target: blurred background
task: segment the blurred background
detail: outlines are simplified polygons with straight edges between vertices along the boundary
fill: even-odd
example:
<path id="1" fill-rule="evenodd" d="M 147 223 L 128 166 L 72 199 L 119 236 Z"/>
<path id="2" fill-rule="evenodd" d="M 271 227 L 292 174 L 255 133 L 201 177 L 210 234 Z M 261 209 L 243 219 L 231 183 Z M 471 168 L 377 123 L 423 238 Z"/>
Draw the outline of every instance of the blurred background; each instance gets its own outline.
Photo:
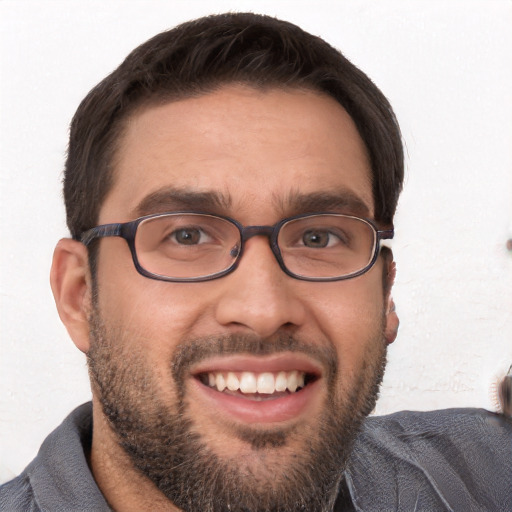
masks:
<path id="1" fill-rule="evenodd" d="M 376 414 L 406 409 L 424 410 L 468 406 L 496 410 L 496 400 L 491 389 L 512 363 L 512 253 L 505 247 L 512 234 L 512 2 L 508 0 L 452 0 L 448 2 L 426 0 L 290 1 L 204 1 L 1 1 L 0 6 L 0 483 L 18 474 L 35 455 L 43 439 L 74 407 L 91 398 L 84 355 L 75 348 L 57 317 L 48 278 L 53 249 L 59 238 L 67 236 L 61 193 L 61 182 L 70 120 L 82 97 L 136 46 L 158 32 L 195 17 L 232 10 L 265 13 L 286 19 L 327 40 L 369 75 L 391 101 L 402 127 L 407 159 L 405 187 L 396 216 L 396 237 L 393 244 L 398 269 L 394 298 L 401 321 L 398 338 L 390 348 L 388 368 Z"/>

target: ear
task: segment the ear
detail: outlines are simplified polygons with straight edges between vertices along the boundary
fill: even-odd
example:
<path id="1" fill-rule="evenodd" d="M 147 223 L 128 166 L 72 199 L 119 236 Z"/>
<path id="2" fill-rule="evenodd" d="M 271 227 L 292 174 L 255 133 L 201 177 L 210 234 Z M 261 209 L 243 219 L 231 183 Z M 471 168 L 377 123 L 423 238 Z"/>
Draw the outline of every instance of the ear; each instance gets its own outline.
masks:
<path id="1" fill-rule="evenodd" d="M 75 345 L 83 352 L 87 353 L 89 349 L 89 314 L 91 310 L 91 281 L 89 269 L 87 248 L 81 243 L 71 239 L 63 239 L 58 242 L 54 252 L 50 278 L 51 286 L 59 315 Z"/>
<path id="2" fill-rule="evenodd" d="M 399 320 L 391 293 L 396 275 L 396 264 L 393 259 L 392 250 L 388 249 L 384 253 L 384 260 L 385 262 L 383 279 L 384 283 L 384 298 L 386 306 L 385 321 L 384 337 L 387 344 L 390 344 L 394 342 L 397 336 L 399 325 Z"/>

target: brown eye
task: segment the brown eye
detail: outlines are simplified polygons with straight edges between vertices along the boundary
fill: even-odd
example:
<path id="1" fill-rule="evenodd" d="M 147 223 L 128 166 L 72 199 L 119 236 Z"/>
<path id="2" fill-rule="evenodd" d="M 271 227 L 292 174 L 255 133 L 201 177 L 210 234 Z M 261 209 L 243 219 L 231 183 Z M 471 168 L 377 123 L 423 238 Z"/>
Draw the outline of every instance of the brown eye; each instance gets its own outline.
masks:
<path id="1" fill-rule="evenodd" d="M 193 228 L 183 228 L 175 231 L 172 236 L 176 241 L 177 243 L 185 245 L 194 245 L 199 243 L 201 239 L 201 230 Z"/>
<path id="2" fill-rule="evenodd" d="M 302 238 L 303 243 L 306 247 L 315 248 L 322 248 L 326 247 L 329 243 L 330 239 L 330 234 L 328 231 L 316 230 L 310 230 L 305 232 Z"/>

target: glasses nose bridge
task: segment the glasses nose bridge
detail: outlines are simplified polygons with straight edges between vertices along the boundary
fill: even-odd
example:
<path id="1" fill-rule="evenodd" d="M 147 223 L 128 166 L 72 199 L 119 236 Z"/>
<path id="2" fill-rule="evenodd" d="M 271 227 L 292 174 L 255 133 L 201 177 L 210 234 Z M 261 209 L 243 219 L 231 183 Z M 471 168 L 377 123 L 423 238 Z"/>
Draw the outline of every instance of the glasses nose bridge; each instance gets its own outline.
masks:
<path id="1" fill-rule="evenodd" d="M 249 239 L 255 236 L 266 236 L 271 240 L 273 234 L 275 229 L 273 226 L 264 226 L 257 225 L 253 226 L 246 226 L 241 229 L 241 233 L 242 241 L 245 242 Z"/>
<path id="2" fill-rule="evenodd" d="M 241 235 L 241 239 L 242 245 L 251 238 L 258 236 L 264 236 L 268 238 L 270 247 L 275 256 L 279 260 L 279 252 L 276 246 L 275 238 L 276 226 L 254 225 L 256 226 L 245 226 L 240 229 Z"/>

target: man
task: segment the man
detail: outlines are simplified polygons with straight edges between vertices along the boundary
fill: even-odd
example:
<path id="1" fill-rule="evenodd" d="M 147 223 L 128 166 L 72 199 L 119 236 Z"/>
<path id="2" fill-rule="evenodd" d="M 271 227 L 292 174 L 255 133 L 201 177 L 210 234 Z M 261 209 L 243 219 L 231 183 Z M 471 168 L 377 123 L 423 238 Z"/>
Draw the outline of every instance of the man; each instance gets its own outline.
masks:
<path id="1" fill-rule="evenodd" d="M 59 314 L 76 346 L 87 355 L 94 401 L 75 410 L 44 443 L 38 456 L 19 477 L 0 489 L 1 510 L 331 511 L 336 510 L 506 510 L 512 507 L 510 468 L 512 426 L 500 416 L 473 410 L 402 414 L 366 420 L 374 406 L 385 366 L 386 346 L 394 340 L 399 323 L 390 294 L 395 272 L 392 254 L 381 242 L 393 237 L 393 217 L 403 179 L 403 156 L 399 128 L 389 103 L 369 79 L 328 44 L 283 21 L 247 13 L 205 17 L 155 37 L 137 49 L 84 99 L 72 122 L 64 186 L 68 225 L 73 238 L 59 241 L 50 278 Z"/>

